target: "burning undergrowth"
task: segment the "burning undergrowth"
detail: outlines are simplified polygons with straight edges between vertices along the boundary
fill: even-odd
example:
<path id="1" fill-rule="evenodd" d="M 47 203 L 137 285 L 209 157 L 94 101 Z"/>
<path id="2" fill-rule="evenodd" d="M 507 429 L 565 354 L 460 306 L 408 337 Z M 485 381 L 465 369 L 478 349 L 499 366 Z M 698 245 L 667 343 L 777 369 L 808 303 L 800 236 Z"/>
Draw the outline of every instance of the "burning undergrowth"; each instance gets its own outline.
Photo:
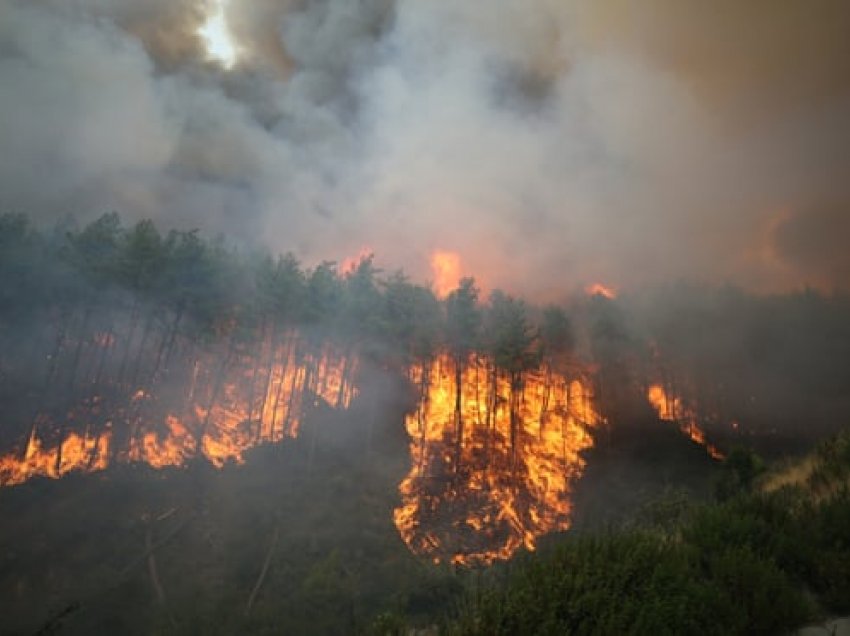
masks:
<path id="1" fill-rule="evenodd" d="M 646 310 L 599 283 L 560 306 L 536 307 L 495 289 L 483 300 L 474 278 L 460 278 L 460 261 L 437 252 L 434 285 L 413 284 L 402 272 L 382 274 L 368 253 L 340 269 L 332 262 L 306 269 L 292 256 L 245 255 L 186 231 L 162 236 L 150 221 L 125 229 L 116 215 L 107 215 L 83 229 L 50 236 L 29 226 L 25 216 L 0 216 L 0 272 L 6 285 L 0 313 L 0 397 L 4 406 L 0 486 L 13 486 L 34 478 L 98 472 L 120 464 L 143 464 L 156 469 L 186 466 L 199 459 L 216 468 L 244 462 L 251 448 L 298 443 L 309 459 L 327 441 L 341 454 L 359 453 L 346 446 L 353 440 L 371 451 L 382 446 L 383 430 L 374 430 L 381 399 L 403 402 L 401 385 L 412 388 L 407 415 L 393 424 L 409 453 L 409 463 L 399 475 L 397 504 L 384 512 L 406 545 L 425 560 L 462 565 L 488 564 L 536 546 L 540 537 L 573 524 L 573 495 L 599 431 L 642 421 L 679 431 L 717 460 L 745 435 L 777 425 L 776 413 L 765 408 L 780 398 L 808 417 L 842 411 L 841 364 L 831 362 L 834 342 L 844 342 L 847 302 L 805 295 L 761 301 L 742 295 L 679 294 Z M 352 424 L 350 432 L 305 429 L 315 412 L 328 409 Z M 378 390 L 363 378 L 367 367 L 394 379 Z M 744 348 L 740 342 L 749 331 L 758 335 Z M 713 334 L 710 348 L 696 334 Z M 797 384 L 807 391 L 784 391 Z"/>
<path id="2" fill-rule="evenodd" d="M 58 425 L 49 415 L 41 413 L 36 417 L 24 449 L 0 457 L 0 485 L 20 484 L 36 476 L 58 478 L 70 472 L 97 472 L 114 463 L 143 463 L 155 468 L 185 466 L 192 458 L 203 457 L 219 469 L 229 463 L 242 463 L 245 451 L 264 443 L 274 443 L 298 436 L 303 416 L 321 400 L 331 408 L 347 409 L 356 393 L 353 382 L 357 361 L 326 344 L 316 352 L 307 351 L 303 338 L 292 332 L 281 343 L 268 339 L 262 343 L 256 358 L 228 352 L 223 360 L 211 355 L 200 355 L 183 369 L 189 378 L 176 377 L 173 372 L 157 380 L 156 385 L 131 391 L 123 403 L 116 403 L 114 389 L 111 403 L 98 396 L 85 399 L 67 412 L 65 421 Z M 162 401 L 159 396 L 167 395 L 169 382 L 184 387 L 184 394 Z M 69 425 L 77 429 L 61 435 Z M 44 440 L 58 437 L 54 444 Z"/>
<path id="3" fill-rule="evenodd" d="M 533 551 L 537 537 L 552 531 L 566 529 L 570 522 L 572 482 L 580 476 L 584 462 L 580 452 L 594 444 L 589 430 L 602 422 L 593 404 L 587 381 L 570 379 L 542 366 L 513 381 L 486 356 L 474 356 L 460 362 L 445 353 L 429 364 L 411 368 L 411 381 L 421 388 L 420 401 L 415 412 L 407 416 L 405 425 L 410 438 L 411 470 L 400 485 L 402 504 L 395 512 L 395 522 L 403 539 L 414 552 L 455 564 L 484 564 L 509 557 L 521 546 Z"/>

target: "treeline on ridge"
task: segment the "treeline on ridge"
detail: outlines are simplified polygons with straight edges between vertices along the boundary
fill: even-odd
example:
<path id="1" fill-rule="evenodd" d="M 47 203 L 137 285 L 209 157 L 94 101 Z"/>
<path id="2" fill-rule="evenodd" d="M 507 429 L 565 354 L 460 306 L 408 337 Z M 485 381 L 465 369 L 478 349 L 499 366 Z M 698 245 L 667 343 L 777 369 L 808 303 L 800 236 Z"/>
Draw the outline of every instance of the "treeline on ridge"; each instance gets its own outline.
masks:
<path id="1" fill-rule="evenodd" d="M 273 365 L 287 362 L 287 356 L 310 360 L 314 368 L 329 349 L 339 358 L 357 356 L 381 367 L 405 373 L 412 363 L 428 364 L 440 351 L 449 351 L 460 369 L 472 352 L 486 352 L 517 384 L 522 373 L 543 361 L 567 364 L 573 355 L 575 338 L 570 319 L 561 307 L 533 308 L 501 291 L 493 291 L 484 304 L 473 278 L 467 278 L 444 300 L 438 299 L 430 287 L 414 283 L 401 271 L 384 275 L 367 256 L 344 272 L 332 261 L 307 269 L 293 255 L 275 256 L 259 251 L 239 251 L 228 246 L 223 239 L 206 240 L 196 231 L 161 231 L 148 219 L 127 228 L 113 212 L 81 228 L 37 229 L 24 214 L 0 216 L 0 276 L 4 282 L 0 300 L 0 396 L 8 406 L 4 442 L 23 440 L 45 413 L 67 420 L 68 404 L 84 404 L 84 410 L 101 412 L 103 419 L 121 419 L 131 395 L 148 395 L 155 385 L 166 401 L 179 399 L 178 390 L 198 381 L 198 361 L 207 361 L 201 373 L 209 411 L 222 396 L 222 386 L 231 368 L 247 367 L 239 382 L 247 382 L 246 394 L 256 401 L 265 374 L 268 383 Z"/>

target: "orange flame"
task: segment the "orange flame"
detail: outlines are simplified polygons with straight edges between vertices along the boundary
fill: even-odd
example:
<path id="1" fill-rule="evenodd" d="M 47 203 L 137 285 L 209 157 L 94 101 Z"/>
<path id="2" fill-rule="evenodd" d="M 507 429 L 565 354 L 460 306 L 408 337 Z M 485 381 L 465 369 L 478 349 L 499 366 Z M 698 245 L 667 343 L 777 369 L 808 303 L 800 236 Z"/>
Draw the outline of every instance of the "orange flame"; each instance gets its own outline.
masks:
<path id="1" fill-rule="evenodd" d="M 99 436 L 81 435 L 72 432 L 58 446 L 48 449 L 42 448 L 42 443 L 35 434 L 29 438 L 23 459 L 13 454 L 0 457 L 0 485 L 13 485 L 22 483 L 35 476 L 42 476 L 56 479 L 72 471 L 96 472 L 107 467 L 111 433 L 106 432 Z"/>
<path id="2" fill-rule="evenodd" d="M 341 264 L 339 270 L 340 274 L 347 275 L 354 273 L 357 269 L 360 263 L 374 255 L 374 250 L 368 247 L 362 247 L 359 251 L 357 256 L 344 259 Z"/>
<path id="3" fill-rule="evenodd" d="M 592 405 L 590 392 L 580 380 L 571 381 L 545 368 L 528 373 L 521 388 L 496 371 L 487 357 L 471 358 L 462 371 L 460 412 L 456 412 L 455 362 L 445 353 L 428 368 L 416 365 L 411 372 L 412 381 L 423 389 L 418 410 L 405 419 L 410 440 L 411 470 L 399 486 L 402 503 L 394 512 L 394 522 L 404 542 L 416 553 L 429 556 L 434 562 L 447 561 L 461 565 L 484 564 L 509 557 L 522 546 L 533 551 L 538 537 L 552 531 L 565 529 L 570 526 L 572 482 L 581 474 L 584 464 L 580 453 L 594 444 L 588 431 L 601 421 Z"/>
<path id="4" fill-rule="evenodd" d="M 313 399 L 321 399 L 332 408 L 347 409 L 356 392 L 350 380 L 356 367 L 357 360 L 335 354 L 328 346 L 319 356 L 298 353 L 297 339 L 293 338 L 289 345 L 275 352 L 272 367 L 259 365 L 253 372 L 236 365 L 229 375 L 239 376 L 225 381 L 217 395 L 212 395 L 214 380 L 201 387 L 200 379 L 214 377 L 217 361 L 196 365 L 193 383 L 188 389 L 186 411 L 180 415 L 169 413 L 162 422 L 153 411 L 154 398 L 141 388 L 130 397 L 126 425 L 133 433 L 127 447 L 112 457 L 109 452 L 111 432 L 95 435 L 71 433 L 53 448 L 45 448 L 37 433 L 30 436 L 23 457 L 14 452 L 0 457 L 0 486 L 20 484 L 35 476 L 59 478 L 71 472 L 96 472 L 107 468 L 111 458 L 121 461 L 145 463 L 156 469 L 172 466 L 183 466 L 199 453 L 219 469 L 229 462 L 242 463 L 246 451 L 262 443 L 297 437 L 303 413 Z M 269 377 L 264 391 L 251 391 L 245 388 L 246 377 Z"/>
<path id="5" fill-rule="evenodd" d="M 612 287 L 604 285 L 600 283 L 594 283 L 587 286 L 585 289 L 586 294 L 590 296 L 600 296 L 610 300 L 616 299 L 617 295 L 616 290 Z"/>
<path id="6" fill-rule="evenodd" d="M 437 250 L 432 253 L 430 263 L 432 272 L 434 279 L 434 289 L 436 294 L 441 298 L 445 297 L 459 286 L 461 275 L 461 261 L 460 257 L 457 253 L 440 250 Z"/>
<path id="7" fill-rule="evenodd" d="M 694 442 L 704 447 L 707 453 L 714 459 L 721 460 L 725 457 L 719 449 L 708 443 L 704 432 L 698 423 L 698 419 L 694 411 L 684 406 L 681 398 L 669 395 L 661 385 L 655 384 L 648 388 L 647 398 L 658 414 L 659 419 L 677 424 L 681 432 L 688 436 Z"/>

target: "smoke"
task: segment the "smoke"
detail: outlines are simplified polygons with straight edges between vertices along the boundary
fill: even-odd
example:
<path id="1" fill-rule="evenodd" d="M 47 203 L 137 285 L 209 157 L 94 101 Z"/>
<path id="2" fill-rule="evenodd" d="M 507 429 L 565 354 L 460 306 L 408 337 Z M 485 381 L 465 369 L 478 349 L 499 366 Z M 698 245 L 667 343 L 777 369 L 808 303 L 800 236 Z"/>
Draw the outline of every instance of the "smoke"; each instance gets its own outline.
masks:
<path id="1" fill-rule="evenodd" d="M 506 0 L 460 3 L 441 0 L 228 1 L 224 12 L 242 57 L 230 72 L 210 60 L 197 33 L 213 5 L 197 0 L 134 2 L 127 0 L 0 0 L 0 210 L 28 212 L 48 222 L 71 213 L 83 220 L 115 208 L 127 219 L 152 217 L 166 227 L 199 228 L 298 255 L 309 262 L 345 258 L 369 246 L 381 263 L 426 278 L 433 250 L 459 253 L 464 271 L 485 283 L 541 299 L 596 279 L 621 288 L 679 278 L 735 283 L 760 291 L 812 286 L 848 289 L 850 258 L 846 250 L 830 250 L 847 231 L 850 203 L 848 144 L 850 101 L 850 11 L 844 2 L 710 3 L 606 1 Z"/>

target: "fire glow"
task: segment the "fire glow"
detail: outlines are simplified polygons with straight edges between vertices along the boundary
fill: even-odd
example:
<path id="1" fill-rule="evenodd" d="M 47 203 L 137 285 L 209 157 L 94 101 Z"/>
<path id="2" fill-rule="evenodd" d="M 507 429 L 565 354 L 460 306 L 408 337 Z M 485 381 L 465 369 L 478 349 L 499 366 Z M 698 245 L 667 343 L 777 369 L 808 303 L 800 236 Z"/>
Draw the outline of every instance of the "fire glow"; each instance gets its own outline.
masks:
<path id="1" fill-rule="evenodd" d="M 244 463 L 244 452 L 260 444 L 298 437 L 304 411 L 320 399 L 333 408 L 347 409 L 356 392 L 351 381 L 357 361 L 337 354 L 328 347 L 318 356 L 300 354 L 297 342 L 293 341 L 269 353 L 273 361 L 270 366 L 237 364 L 222 379 L 213 360 L 197 361 L 185 401 L 189 405 L 178 414 L 157 415 L 156 400 L 145 390 L 136 391 L 121 416 L 129 432 L 129 441 L 116 448 L 111 422 L 95 433 L 90 425 L 84 434 L 70 433 L 58 444 L 48 446 L 39 435 L 37 422 L 22 454 L 12 453 L 0 457 L 0 486 L 20 484 L 36 476 L 56 479 L 72 472 L 97 472 L 105 469 L 114 462 L 147 464 L 156 469 L 183 466 L 199 454 L 219 469 L 228 463 Z M 95 419 L 96 409 L 88 408 L 74 414 L 74 420 Z M 250 378 L 252 388 L 264 381 L 264 390 L 245 387 Z"/>
<path id="2" fill-rule="evenodd" d="M 520 381 L 498 370 L 486 355 L 472 355 L 462 364 L 460 400 L 456 393 L 455 358 L 445 353 L 426 366 L 415 364 L 406 373 L 420 391 L 418 407 L 405 418 L 412 469 L 398 486 L 401 504 L 394 512 L 394 522 L 403 541 L 415 553 L 437 562 L 476 566 L 511 557 L 519 548 L 534 550 L 540 535 L 569 528 L 571 522 L 573 485 L 586 464 L 580 453 L 594 445 L 590 430 L 600 424 L 587 379 L 565 377 L 545 367 L 524 372 Z M 145 464 L 155 469 L 186 466 L 200 456 L 217 468 L 245 462 L 245 452 L 259 445 L 299 437 L 305 415 L 318 404 L 346 410 L 356 396 L 356 357 L 342 355 L 331 345 L 320 346 L 314 353 L 294 331 L 277 343 L 269 337 L 254 355 L 205 355 L 188 368 L 191 380 L 177 400 L 183 407 L 169 412 L 154 394 L 163 388 L 137 389 L 124 406 L 108 413 L 98 397 L 68 411 L 69 422 L 85 432 L 67 432 L 56 442 L 56 424 L 39 416 L 22 452 L 0 456 L 0 486 L 13 486 L 38 476 L 57 479 L 71 473 L 95 473 L 121 463 Z"/>
<path id="3" fill-rule="evenodd" d="M 525 374 L 522 386 L 512 386 L 509 378 L 495 370 L 491 361 L 481 356 L 472 356 L 462 369 L 460 401 L 455 388 L 455 361 L 445 353 L 428 367 L 416 366 L 411 370 L 411 381 L 420 387 L 421 399 L 416 412 L 409 415 L 405 423 L 410 440 L 411 470 L 399 487 L 403 505 L 395 510 L 394 520 L 401 537 L 413 552 L 430 557 L 434 561 L 464 565 L 485 564 L 512 556 L 521 546 L 533 551 L 538 537 L 549 532 L 570 527 L 572 483 L 581 475 L 585 463 L 580 453 L 594 444 L 589 430 L 601 423 L 586 384 L 577 379 L 571 381 L 545 368 Z"/>
<path id="4" fill-rule="evenodd" d="M 691 409 L 685 406 L 681 398 L 671 395 L 658 383 L 649 387 L 647 394 L 647 399 L 656 411 L 659 418 L 664 421 L 674 423 L 679 427 L 680 431 L 686 435 L 693 441 L 703 447 L 712 458 L 722 460 L 725 456 L 719 449 L 707 442 L 705 433 L 699 425 L 696 413 Z"/>
<path id="5" fill-rule="evenodd" d="M 362 247 L 359 251 L 357 256 L 344 259 L 340 265 L 339 271 L 342 275 L 347 276 L 353 274 L 357 269 L 360 264 L 374 257 L 374 250 L 368 247 Z"/>
<path id="6" fill-rule="evenodd" d="M 590 296 L 599 296 L 611 300 L 616 299 L 617 295 L 616 290 L 609 286 L 604 285 L 600 283 L 594 283 L 587 286 L 585 289 L 586 294 Z"/>
<path id="7" fill-rule="evenodd" d="M 448 294 L 459 286 L 461 275 L 461 260 L 459 255 L 455 253 L 441 250 L 436 250 L 431 256 L 430 262 L 433 278 L 433 282 L 434 290 L 438 297 L 445 298 Z"/>

